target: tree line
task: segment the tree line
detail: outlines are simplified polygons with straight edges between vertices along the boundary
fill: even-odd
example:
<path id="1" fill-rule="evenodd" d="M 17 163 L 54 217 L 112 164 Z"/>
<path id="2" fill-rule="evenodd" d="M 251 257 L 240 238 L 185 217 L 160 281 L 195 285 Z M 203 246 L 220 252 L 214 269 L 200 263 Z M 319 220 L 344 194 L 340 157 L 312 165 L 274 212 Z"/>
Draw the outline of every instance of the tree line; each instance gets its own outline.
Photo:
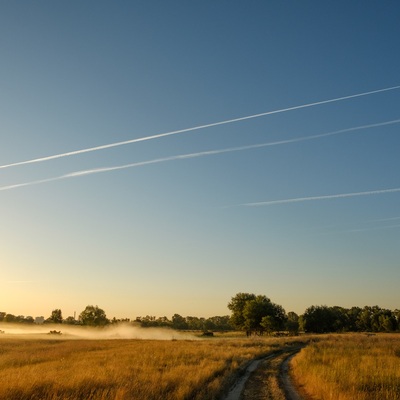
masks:
<path id="1" fill-rule="evenodd" d="M 400 310 L 397 309 L 393 311 L 375 306 L 355 307 L 347 308 L 336 306 L 332 307 L 324 306 L 310 306 L 299 319 L 303 330 L 309 332 L 321 333 L 334 332 L 391 332 L 400 331 Z"/>
<path id="2" fill-rule="evenodd" d="M 230 315 L 222 316 L 216 316 L 208 318 L 190 316 L 184 317 L 178 314 L 174 314 L 171 319 L 171 320 L 166 317 L 158 317 L 153 316 L 137 317 L 135 321 L 143 327 L 167 327 L 178 330 L 183 330 L 212 331 L 229 331 L 234 330 L 234 328 L 230 321 Z"/>
<path id="3" fill-rule="evenodd" d="M 208 318 L 196 317 L 189 316 L 185 317 L 178 314 L 174 314 L 171 319 L 165 317 L 158 317 L 146 315 L 145 317 L 137 317 L 133 322 L 128 318 L 118 319 L 114 318 L 108 319 L 105 311 L 97 306 L 89 305 L 79 314 L 77 319 L 71 315 L 63 319 L 62 309 L 54 309 L 48 318 L 40 317 L 35 319 L 31 316 L 15 315 L 4 312 L 0 312 L 0 322 L 15 323 L 32 324 L 36 323 L 51 324 L 81 325 L 88 326 L 105 326 L 110 324 L 127 323 L 137 324 L 144 328 L 153 327 L 159 327 L 170 328 L 178 330 L 220 331 L 228 331 L 234 329 L 230 322 L 230 316 L 216 316 Z"/>
<path id="4" fill-rule="evenodd" d="M 391 332 L 400 331 L 400 310 L 397 309 L 393 311 L 375 306 L 355 307 L 347 308 L 336 306 L 311 306 L 300 316 L 293 312 L 286 313 L 282 306 L 275 304 L 266 296 L 247 293 L 237 293 L 228 304 L 228 308 L 232 311 L 231 322 L 235 328 L 245 331 L 248 335 L 255 334 L 271 334 L 278 331 L 296 334 L 300 331 L 311 333 L 346 332 Z"/>
<path id="5" fill-rule="evenodd" d="M 46 320 L 44 317 L 38 317 L 35 319 L 31 316 L 26 317 L 22 315 L 15 316 L 15 315 L 4 312 L 0 312 L 0 322 L 15 323 L 34 324 L 32 323 L 57 324 L 82 325 L 91 326 L 103 326 L 116 321 L 115 319 L 110 321 L 107 317 L 105 311 L 97 306 L 89 305 L 79 314 L 78 320 L 71 316 L 63 318 L 61 309 L 54 309 Z"/>
<path id="6" fill-rule="evenodd" d="M 43 323 L 63 324 L 93 326 L 102 326 L 124 322 L 138 324 L 143 328 L 154 327 L 172 328 L 178 330 L 215 331 L 226 331 L 239 330 L 243 331 L 249 336 L 254 334 L 258 335 L 282 333 L 295 335 L 300 332 L 315 333 L 342 332 L 391 332 L 400 331 L 400 310 L 397 309 L 393 311 L 375 306 L 355 307 L 347 308 L 336 306 L 310 306 L 301 316 L 292 311 L 287 313 L 282 306 L 274 303 L 264 295 L 256 295 L 252 293 L 237 293 L 227 305 L 232 315 L 218 316 L 207 318 L 190 316 L 184 317 L 175 313 L 172 318 L 151 316 L 137 317 L 133 322 L 128 318 L 123 319 L 107 318 L 105 311 L 97 306 L 89 305 L 79 314 L 78 319 L 71 316 L 64 319 L 61 309 L 55 309 L 48 318 L 39 321 Z M 0 322 L 35 324 L 35 319 L 30 316 L 14 315 L 0 312 Z"/>

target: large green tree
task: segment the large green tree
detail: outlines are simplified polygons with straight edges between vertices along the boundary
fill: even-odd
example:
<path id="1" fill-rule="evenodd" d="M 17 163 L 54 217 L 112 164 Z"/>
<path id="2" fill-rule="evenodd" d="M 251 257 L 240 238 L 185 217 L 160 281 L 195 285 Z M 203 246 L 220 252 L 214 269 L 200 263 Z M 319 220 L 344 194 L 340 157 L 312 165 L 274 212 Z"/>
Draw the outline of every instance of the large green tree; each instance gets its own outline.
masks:
<path id="1" fill-rule="evenodd" d="M 109 320 L 107 319 L 105 311 L 98 307 L 99 306 L 87 305 L 84 311 L 82 311 L 79 317 L 80 322 L 84 325 L 93 326 L 103 326 L 108 324 Z"/>
<path id="2" fill-rule="evenodd" d="M 244 310 L 247 302 L 251 300 L 255 300 L 256 296 L 255 294 L 245 293 L 237 293 L 231 300 L 228 304 L 228 308 L 232 313 L 230 319 L 231 324 L 236 328 L 241 330 L 245 330 L 245 325 L 246 319 L 244 315 Z"/>
<path id="3" fill-rule="evenodd" d="M 325 306 L 312 306 L 307 308 L 303 316 L 303 326 L 305 331 L 319 333 L 334 332 L 335 330 L 336 315 L 333 309 L 329 307 Z"/>
<path id="4" fill-rule="evenodd" d="M 282 329 L 286 320 L 286 315 L 285 311 L 281 306 L 274 303 L 264 295 L 258 295 L 246 293 L 239 293 L 233 297 L 227 307 L 232 311 L 231 322 L 238 329 L 246 331 L 247 335 L 254 333 L 263 334 L 265 331 L 270 332 Z"/>

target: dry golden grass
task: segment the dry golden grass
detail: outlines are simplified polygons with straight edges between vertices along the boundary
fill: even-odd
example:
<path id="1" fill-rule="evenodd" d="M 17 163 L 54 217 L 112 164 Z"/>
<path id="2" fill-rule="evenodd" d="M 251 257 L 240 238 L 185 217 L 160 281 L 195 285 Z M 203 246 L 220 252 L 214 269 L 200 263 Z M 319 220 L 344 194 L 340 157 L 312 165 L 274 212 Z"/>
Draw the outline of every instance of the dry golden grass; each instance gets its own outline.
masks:
<path id="1" fill-rule="evenodd" d="M 371 336 L 363 334 L 352 334 L 350 335 L 332 335 L 311 344 L 305 348 L 292 360 L 292 373 L 295 381 L 312 399 L 357 400 L 400 400 L 400 335 L 392 334 L 382 334 Z"/>
<path id="2" fill-rule="evenodd" d="M 216 399 L 232 382 L 234 372 L 249 360 L 283 346 L 287 339 L 264 339 L 260 340 L 238 339 L 220 339 L 185 341 L 129 340 L 82 340 L 1 338 L 0 343 L 0 399 L 14 400 L 53 399 L 108 399 L 164 399 Z"/>

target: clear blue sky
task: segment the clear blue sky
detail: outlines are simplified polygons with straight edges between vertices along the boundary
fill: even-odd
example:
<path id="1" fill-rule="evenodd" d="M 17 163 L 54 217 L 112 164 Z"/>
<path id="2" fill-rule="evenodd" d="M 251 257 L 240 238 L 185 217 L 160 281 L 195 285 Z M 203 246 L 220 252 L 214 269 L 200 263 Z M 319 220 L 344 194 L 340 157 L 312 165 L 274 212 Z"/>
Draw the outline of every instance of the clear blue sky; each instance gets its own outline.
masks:
<path id="1" fill-rule="evenodd" d="M 0 311 L 26 315 L 50 315 L 52 309 L 61 307 L 64 317 L 80 312 L 89 304 L 99 305 L 111 317 L 191 315 L 206 316 L 229 314 L 226 304 L 238 292 L 262 293 L 289 311 L 303 312 L 309 305 L 378 306 L 399 309 L 400 247 L 400 89 L 395 89 L 99 150 L 0 169 Z M 394 87 L 400 84 L 400 6 L 398 2 L 236 1 L 134 1 L 4 2 L 0 3 L 0 162 L 1 166 L 272 111 Z M 158 162 L 95 173 L 71 174 L 162 159 Z M 274 142 L 281 144 L 205 154 L 198 153 Z M 325 136 L 318 135 L 363 126 L 371 127 Z M 269 203 L 278 200 L 311 198 L 315 200 Z M 172 159 L 178 155 L 194 154 L 198 157 Z M 336 195 L 358 193 L 343 198 Z"/>

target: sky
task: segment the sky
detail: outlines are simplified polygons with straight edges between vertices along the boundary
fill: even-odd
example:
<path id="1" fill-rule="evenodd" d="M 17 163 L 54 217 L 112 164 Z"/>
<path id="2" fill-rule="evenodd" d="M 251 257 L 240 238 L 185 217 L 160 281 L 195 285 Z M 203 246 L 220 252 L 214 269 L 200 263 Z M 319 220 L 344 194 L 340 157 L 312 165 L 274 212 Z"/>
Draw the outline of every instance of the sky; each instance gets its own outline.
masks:
<path id="1" fill-rule="evenodd" d="M 237 292 L 263 294 L 288 311 L 303 313 L 310 305 L 353 306 L 377 305 L 394 310 L 400 307 L 398 284 L 400 277 L 400 54 L 398 50 L 400 7 L 399 2 L 235 1 L 100 1 L 17 1 L 0 4 L 0 310 L 16 315 L 47 316 L 58 307 L 65 317 L 80 313 L 87 305 L 99 305 L 109 317 L 132 318 L 139 316 L 209 316 L 230 314 L 226 305 Z"/>

